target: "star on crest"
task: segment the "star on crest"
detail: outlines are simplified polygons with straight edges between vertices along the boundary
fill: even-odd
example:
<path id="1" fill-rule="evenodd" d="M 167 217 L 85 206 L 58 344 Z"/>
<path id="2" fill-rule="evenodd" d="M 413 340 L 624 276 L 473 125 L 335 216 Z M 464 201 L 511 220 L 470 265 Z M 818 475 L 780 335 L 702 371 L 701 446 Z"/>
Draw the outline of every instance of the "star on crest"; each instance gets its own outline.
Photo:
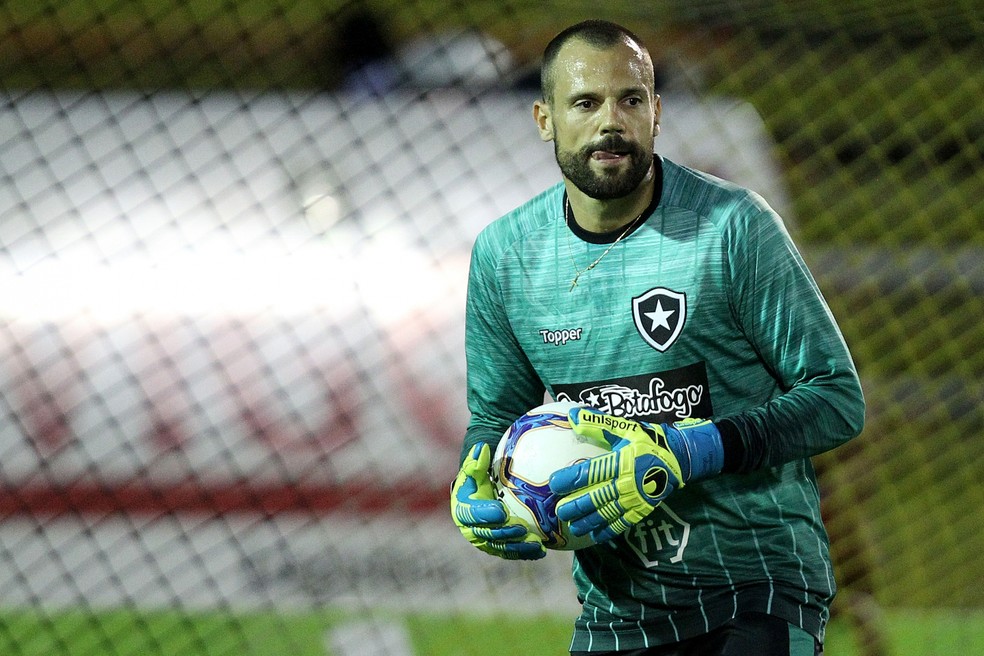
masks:
<path id="1" fill-rule="evenodd" d="M 664 310 L 661 303 L 658 299 L 654 311 L 643 313 L 646 318 L 652 321 L 650 331 L 654 331 L 658 327 L 670 329 L 668 318 L 674 314 L 675 310 Z"/>

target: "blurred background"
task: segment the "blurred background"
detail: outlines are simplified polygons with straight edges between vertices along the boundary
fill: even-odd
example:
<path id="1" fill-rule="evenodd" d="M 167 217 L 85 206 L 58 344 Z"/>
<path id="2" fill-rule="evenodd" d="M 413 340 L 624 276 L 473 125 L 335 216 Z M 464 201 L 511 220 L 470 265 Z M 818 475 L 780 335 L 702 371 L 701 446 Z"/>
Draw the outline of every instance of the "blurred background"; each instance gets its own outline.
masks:
<path id="1" fill-rule="evenodd" d="M 559 179 L 550 145 L 539 142 L 531 115 L 541 50 L 555 33 L 580 18 L 616 19 L 643 37 L 656 60 L 663 110 L 661 155 L 748 185 L 781 211 L 840 323 L 860 369 L 870 412 L 862 438 L 816 460 L 841 588 L 826 647 L 830 655 L 984 654 L 984 118 L 984 8 L 977 0 L 632 2 L 427 0 L 6 0 L 0 7 L 0 655 L 197 655 L 386 656 L 565 654 L 576 606 L 568 556 L 558 552 L 535 564 L 508 563 L 479 554 L 456 533 L 446 503 L 465 423 L 463 310 L 469 248 L 480 228 Z"/>

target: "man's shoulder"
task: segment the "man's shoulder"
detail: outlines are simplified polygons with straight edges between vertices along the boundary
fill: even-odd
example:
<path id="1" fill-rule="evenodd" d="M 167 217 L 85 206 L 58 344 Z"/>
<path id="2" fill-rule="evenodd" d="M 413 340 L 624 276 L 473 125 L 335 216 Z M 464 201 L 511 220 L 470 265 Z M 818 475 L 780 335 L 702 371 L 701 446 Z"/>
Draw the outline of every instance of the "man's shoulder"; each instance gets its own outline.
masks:
<path id="1" fill-rule="evenodd" d="M 711 173 L 679 164 L 663 158 L 664 191 L 663 206 L 691 210 L 703 215 L 718 214 L 712 211 L 727 206 L 756 213 L 770 209 L 765 200 L 757 193 L 741 185 L 717 176 Z"/>
<path id="2" fill-rule="evenodd" d="M 561 182 L 535 196 L 489 224 L 480 233 L 476 242 L 476 248 L 503 250 L 535 233 L 545 227 L 562 219 L 563 207 L 562 203 L 564 187 Z"/>
<path id="3" fill-rule="evenodd" d="M 761 196 L 746 187 L 708 172 L 697 169 L 663 158 L 663 184 L 669 199 L 678 202 L 692 203 L 704 199 L 746 199 L 756 202 L 764 202 Z"/>

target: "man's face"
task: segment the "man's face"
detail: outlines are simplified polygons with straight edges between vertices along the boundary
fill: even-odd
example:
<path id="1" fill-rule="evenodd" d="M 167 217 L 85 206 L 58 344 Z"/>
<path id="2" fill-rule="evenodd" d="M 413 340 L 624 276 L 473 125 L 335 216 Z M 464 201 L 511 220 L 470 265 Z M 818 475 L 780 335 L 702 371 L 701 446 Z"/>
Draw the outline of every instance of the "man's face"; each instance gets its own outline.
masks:
<path id="1" fill-rule="evenodd" d="M 564 176 L 589 197 L 600 199 L 621 198 L 636 190 L 649 172 L 654 158 L 653 142 L 658 128 L 659 100 L 653 90 L 653 72 L 647 57 L 631 44 L 623 42 L 610 49 L 598 49 L 575 39 L 564 46 L 555 62 L 553 98 L 548 105 L 541 104 L 534 111 L 543 139 L 553 139 L 557 162 Z"/>

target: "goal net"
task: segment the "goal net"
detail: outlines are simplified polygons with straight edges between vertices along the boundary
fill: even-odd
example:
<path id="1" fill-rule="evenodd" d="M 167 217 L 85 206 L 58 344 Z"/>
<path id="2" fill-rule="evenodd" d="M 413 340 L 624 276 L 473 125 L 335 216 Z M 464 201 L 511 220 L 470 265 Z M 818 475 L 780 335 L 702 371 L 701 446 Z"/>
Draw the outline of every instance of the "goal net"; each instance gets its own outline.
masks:
<path id="1" fill-rule="evenodd" d="M 529 109 L 538 92 L 538 57 L 549 38 L 575 20 L 596 17 L 597 3 L 442 0 L 147 2 L 11 0 L 0 8 L 0 653 L 13 655 L 232 654 L 422 655 L 565 654 L 577 606 L 567 553 L 520 565 L 481 555 L 459 536 L 447 510 L 465 424 L 463 313 L 469 249 L 479 229 L 559 179 L 552 147 L 539 141 Z M 816 460 L 841 593 L 836 601 L 827 650 L 851 654 L 973 653 L 984 650 L 984 448 L 984 112 L 984 10 L 972 0 L 864 2 L 607 2 L 602 13 L 644 37 L 656 60 L 664 113 L 658 153 L 757 190 L 781 213 L 833 309 L 857 362 L 869 407 L 862 437 Z"/>

